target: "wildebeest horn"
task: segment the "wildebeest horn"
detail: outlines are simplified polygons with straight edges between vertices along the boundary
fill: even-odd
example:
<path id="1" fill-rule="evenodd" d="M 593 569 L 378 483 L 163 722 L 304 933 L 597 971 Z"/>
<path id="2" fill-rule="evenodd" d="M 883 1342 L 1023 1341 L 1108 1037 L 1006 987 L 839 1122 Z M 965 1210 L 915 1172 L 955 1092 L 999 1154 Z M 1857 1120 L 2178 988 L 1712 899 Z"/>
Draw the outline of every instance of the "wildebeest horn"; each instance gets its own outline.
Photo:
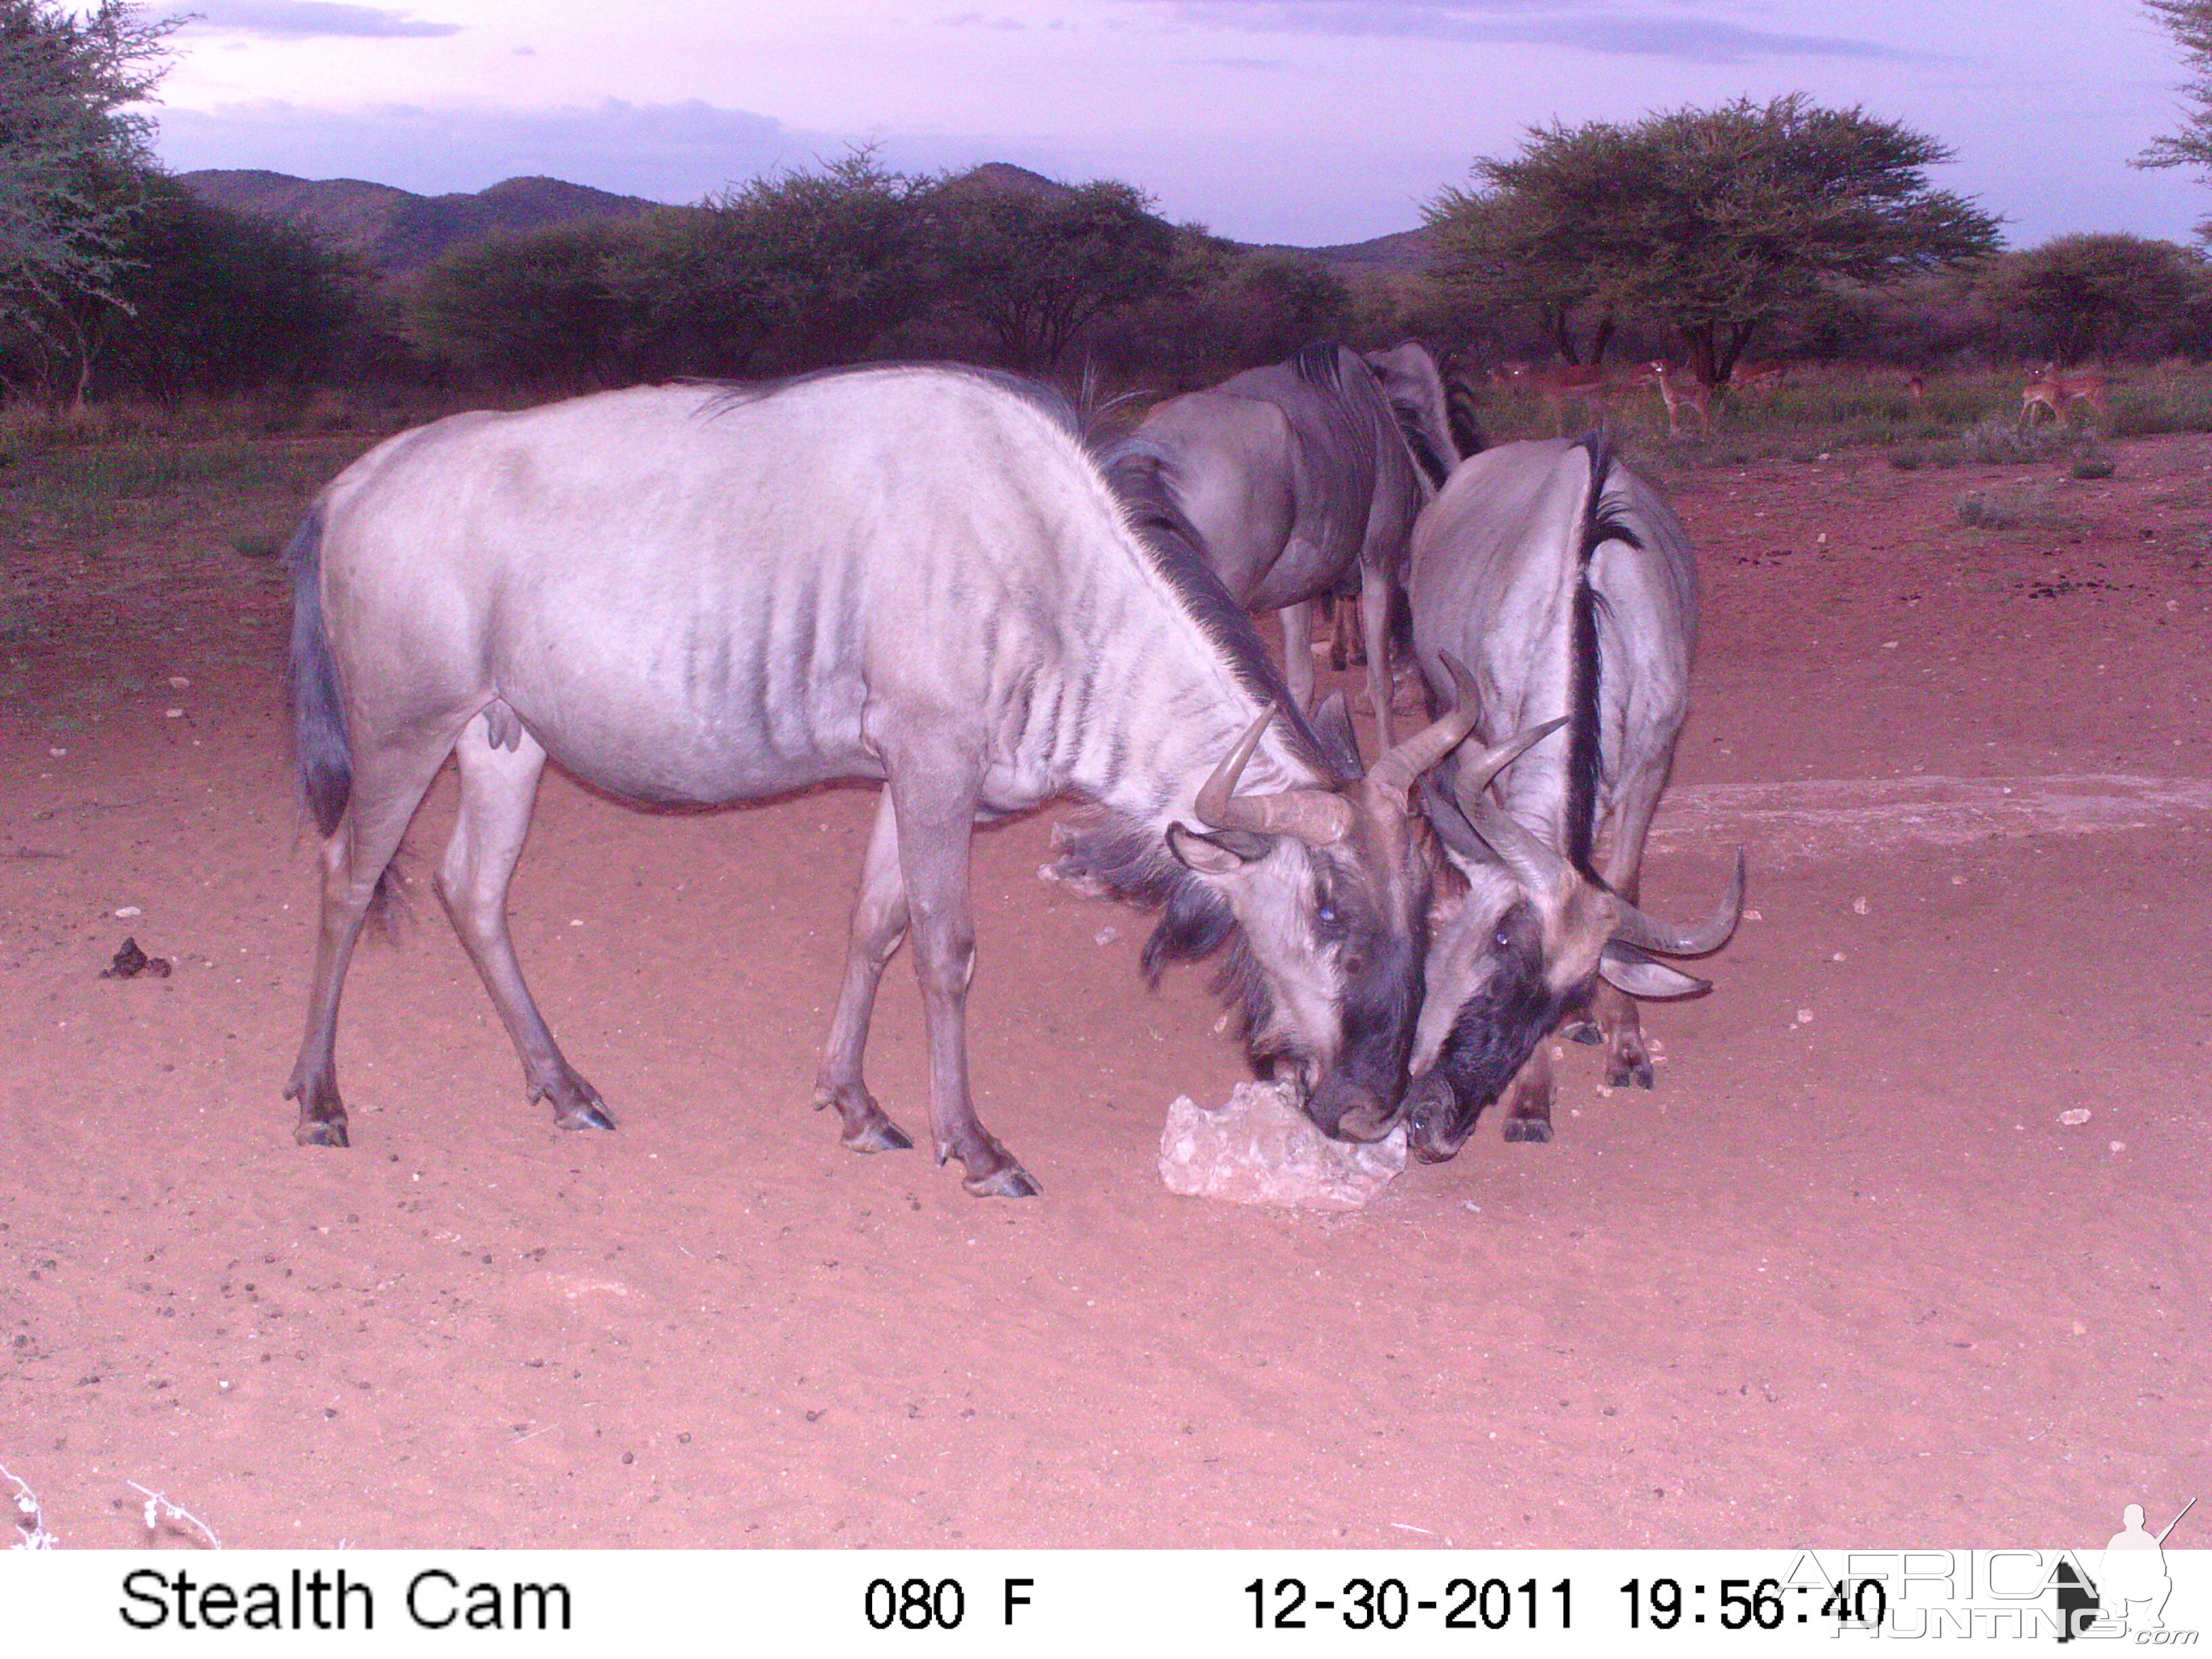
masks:
<path id="1" fill-rule="evenodd" d="M 1526 888 L 1542 892 L 1554 888 L 1567 872 L 1565 860 L 1510 817 L 1489 799 L 1488 786 L 1496 775 L 1534 744 L 1567 723 L 1563 717 L 1523 731 L 1474 760 L 1462 760 L 1455 785 L 1455 799 L 1470 824 Z"/>
<path id="2" fill-rule="evenodd" d="M 1549 892 L 1565 878 L 1569 867 L 1562 857 L 1492 801 L 1482 791 L 1461 791 L 1457 802 L 1474 830 L 1525 887 L 1534 892 Z"/>
<path id="3" fill-rule="evenodd" d="M 1613 939 L 1670 956 L 1695 957 L 1718 949 L 1731 935 L 1741 915 L 1746 884 L 1746 861 L 1742 849 L 1738 848 L 1734 877 L 1716 912 L 1702 927 L 1688 927 L 1660 922 L 1648 916 L 1625 900 L 1615 897 L 1616 921 L 1612 932 Z"/>
<path id="4" fill-rule="evenodd" d="M 1352 828 L 1352 808 L 1344 798 L 1327 790 L 1296 789 L 1267 795 L 1238 796 L 1234 793 L 1238 779 L 1276 711 L 1271 707 L 1255 721 L 1200 789 L 1194 804 L 1196 815 L 1208 828 L 1290 835 L 1311 846 L 1327 846 L 1342 839 Z"/>
<path id="5" fill-rule="evenodd" d="M 1367 782 L 1392 799 L 1402 810 L 1410 811 L 1411 792 L 1421 775 L 1467 738 L 1480 718 L 1479 690 L 1466 667 L 1449 653 L 1442 653 L 1442 660 L 1455 683 L 1457 698 L 1451 712 L 1385 753 L 1368 773 Z"/>

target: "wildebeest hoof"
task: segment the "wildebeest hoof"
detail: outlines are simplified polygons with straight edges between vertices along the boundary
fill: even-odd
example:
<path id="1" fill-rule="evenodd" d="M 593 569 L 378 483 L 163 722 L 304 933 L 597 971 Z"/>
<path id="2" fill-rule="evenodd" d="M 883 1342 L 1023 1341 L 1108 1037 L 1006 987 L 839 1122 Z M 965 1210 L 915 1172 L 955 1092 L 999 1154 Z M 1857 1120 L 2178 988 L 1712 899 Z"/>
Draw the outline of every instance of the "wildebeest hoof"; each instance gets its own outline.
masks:
<path id="1" fill-rule="evenodd" d="M 295 1126 L 295 1142 L 301 1146 L 319 1146 L 346 1149 L 349 1145 L 347 1125 L 343 1121 L 303 1120 Z"/>
<path id="2" fill-rule="evenodd" d="M 841 1136 L 842 1144 L 849 1150 L 860 1153 L 911 1149 L 914 1144 L 911 1139 L 890 1120 L 878 1111 L 872 1121 Z"/>
<path id="3" fill-rule="evenodd" d="M 1585 1046 L 1596 1046 L 1603 1042 L 1603 1036 L 1595 1023 L 1585 1020 L 1566 1027 L 1564 1033 L 1570 1040 Z"/>
<path id="4" fill-rule="evenodd" d="M 1609 1067 L 1607 1083 L 1610 1087 L 1625 1087 L 1633 1085 L 1646 1090 L 1656 1088 L 1655 1071 L 1649 1060 L 1640 1058 L 1632 1061 L 1618 1060 Z"/>
<path id="5" fill-rule="evenodd" d="M 616 1128 L 615 1122 L 602 1103 L 594 1100 L 586 1100 L 556 1109 L 554 1118 L 557 1127 L 565 1130 L 599 1129 L 611 1131 Z"/>
<path id="6" fill-rule="evenodd" d="M 1553 1127 L 1547 1121 L 1535 1118 L 1508 1118 L 1504 1124 L 1504 1139 L 1508 1142 L 1548 1143 L 1553 1138 Z"/>
<path id="7" fill-rule="evenodd" d="M 987 1176 L 963 1177 L 963 1188 L 970 1194 L 981 1197 L 1021 1198 L 1040 1195 L 1042 1188 L 1017 1164 L 1011 1164 Z"/>

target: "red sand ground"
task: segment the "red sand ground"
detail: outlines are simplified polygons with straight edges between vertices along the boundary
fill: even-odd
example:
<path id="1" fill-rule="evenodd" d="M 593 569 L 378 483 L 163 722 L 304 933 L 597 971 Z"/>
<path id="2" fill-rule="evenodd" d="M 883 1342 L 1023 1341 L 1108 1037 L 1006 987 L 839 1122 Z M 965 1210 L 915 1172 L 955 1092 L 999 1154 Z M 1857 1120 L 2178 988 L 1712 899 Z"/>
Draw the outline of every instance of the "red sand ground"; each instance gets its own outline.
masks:
<path id="1" fill-rule="evenodd" d="M 516 1061 L 428 894 L 410 934 L 358 958 L 340 1043 L 354 1149 L 301 1150 L 282 1100 L 309 961 L 313 849 L 293 804 L 278 708 L 283 598 L 270 565 L 161 543 L 87 548 L 38 536 L 9 554 L 0 794 L 0 1458 L 37 1490 L 64 1546 L 141 1543 L 137 1480 L 189 1507 L 234 1545 L 1666 1546 L 2094 1541 L 2130 1500 L 2166 1515 L 2212 1483 L 2207 1449 L 2208 921 L 2212 445 L 2193 437 L 2124 444 L 2115 479 L 2054 484 L 2037 524 L 1994 533 L 1960 526 L 1959 493 L 2021 472 L 1893 471 L 1860 456 L 1687 473 L 1675 483 L 1708 581 L 1697 707 L 1645 896 L 1655 910 L 1701 913 L 1741 833 L 1752 848 L 1756 919 L 1712 964 L 1714 994 L 1647 1012 L 1666 1059 L 1656 1093 L 1601 1090 L 1595 1051 L 1569 1048 L 1555 1143 L 1506 1146 L 1490 1121 L 1454 1164 L 1413 1170 L 1364 1212 L 1323 1218 L 1172 1198 L 1153 1168 L 1165 1103 L 1224 1096 L 1240 1068 L 1197 971 L 1149 997 L 1132 971 L 1144 920 L 1037 882 L 1053 812 L 981 837 L 974 1048 L 981 1111 L 1047 1188 L 1032 1202 L 975 1201 L 920 1153 L 854 1158 L 806 1103 L 872 798 L 851 789 L 717 816 L 647 817 L 550 780 L 515 893 L 523 957 L 556 1030 L 622 1118 L 615 1135 L 562 1134 L 521 1100 Z M 890 976 L 870 1076 L 894 1116 L 925 1127 L 916 998 L 902 968 Z M 125 933 L 178 965 L 167 981 L 99 978 Z M 434 849 L 451 801 L 441 790 L 415 835 Z"/>

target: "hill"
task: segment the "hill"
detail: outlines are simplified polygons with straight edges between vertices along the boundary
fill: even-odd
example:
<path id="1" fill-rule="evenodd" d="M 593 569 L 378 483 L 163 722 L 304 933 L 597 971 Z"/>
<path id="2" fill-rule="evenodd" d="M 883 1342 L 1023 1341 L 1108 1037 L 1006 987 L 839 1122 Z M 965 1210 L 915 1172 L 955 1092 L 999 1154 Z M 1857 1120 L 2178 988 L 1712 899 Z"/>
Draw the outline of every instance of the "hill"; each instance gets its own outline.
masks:
<path id="1" fill-rule="evenodd" d="M 312 180 L 262 170 L 203 170 L 179 174 L 179 182 L 197 195 L 222 207 L 307 224 L 321 233 L 330 245 L 385 271 L 404 272 L 426 265 L 451 246 L 501 230 L 526 230 L 577 222 L 635 217 L 656 210 L 660 204 L 544 177 L 514 177 L 477 192 L 426 197 L 387 185 L 354 179 Z"/>
<path id="2" fill-rule="evenodd" d="M 254 170 L 204 170 L 180 174 L 180 181 L 196 194 L 224 207 L 305 223 L 320 231 L 331 245 L 381 270 L 402 274 L 428 264 L 450 246 L 493 232 L 599 220 L 632 218 L 654 210 L 661 204 L 544 177 L 514 177 L 477 192 L 425 197 L 391 186 L 353 179 L 310 180 L 274 172 Z M 1430 255 L 1427 232 L 1414 228 L 1356 243 L 1316 247 L 1235 243 L 1231 246 L 1316 260 L 1340 276 L 1418 271 Z M 963 179 L 994 188 L 1047 197 L 1071 191 L 1068 185 L 1008 162 L 987 162 L 969 170 Z"/>

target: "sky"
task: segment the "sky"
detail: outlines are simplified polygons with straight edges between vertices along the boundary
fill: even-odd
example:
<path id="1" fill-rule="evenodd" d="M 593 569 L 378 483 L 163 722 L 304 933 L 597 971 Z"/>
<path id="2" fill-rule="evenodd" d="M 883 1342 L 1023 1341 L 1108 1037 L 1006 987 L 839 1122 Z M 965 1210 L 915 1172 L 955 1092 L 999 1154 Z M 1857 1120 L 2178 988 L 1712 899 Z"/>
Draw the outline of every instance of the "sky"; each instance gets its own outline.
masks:
<path id="1" fill-rule="evenodd" d="M 2185 65 L 2136 0 L 412 0 L 402 6 L 310 0 L 190 0 L 157 113 L 160 155 L 173 169 L 258 167 L 311 178 L 355 177 L 428 193 L 474 191 L 514 175 L 538 173 L 666 202 L 685 202 L 765 173 L 809 167 L 871 142 L 890 166 L 918 173 L 1006 160 L 1072 182 L 1110 176 L 1142 186 L 1165 215 L 1243 240 L 1312 246 L 1354 241 L 1418 225 L 1423 205 L 1482 155 L 1512 154 L 1528 128 L 1796 92 L 1903 122 L 1952 146 L 1957 158 L 1933 177 L 2002 216 L 2015 246 L 2073 232 L 2123 230 L 2183 240 L 2212 210 L 2212 189 L 2185 172 L 2142 172 L 2126 165 L 2154 136 L 2176 128 Z M 154 0 L 149 17 L 185 10 Z"/>

